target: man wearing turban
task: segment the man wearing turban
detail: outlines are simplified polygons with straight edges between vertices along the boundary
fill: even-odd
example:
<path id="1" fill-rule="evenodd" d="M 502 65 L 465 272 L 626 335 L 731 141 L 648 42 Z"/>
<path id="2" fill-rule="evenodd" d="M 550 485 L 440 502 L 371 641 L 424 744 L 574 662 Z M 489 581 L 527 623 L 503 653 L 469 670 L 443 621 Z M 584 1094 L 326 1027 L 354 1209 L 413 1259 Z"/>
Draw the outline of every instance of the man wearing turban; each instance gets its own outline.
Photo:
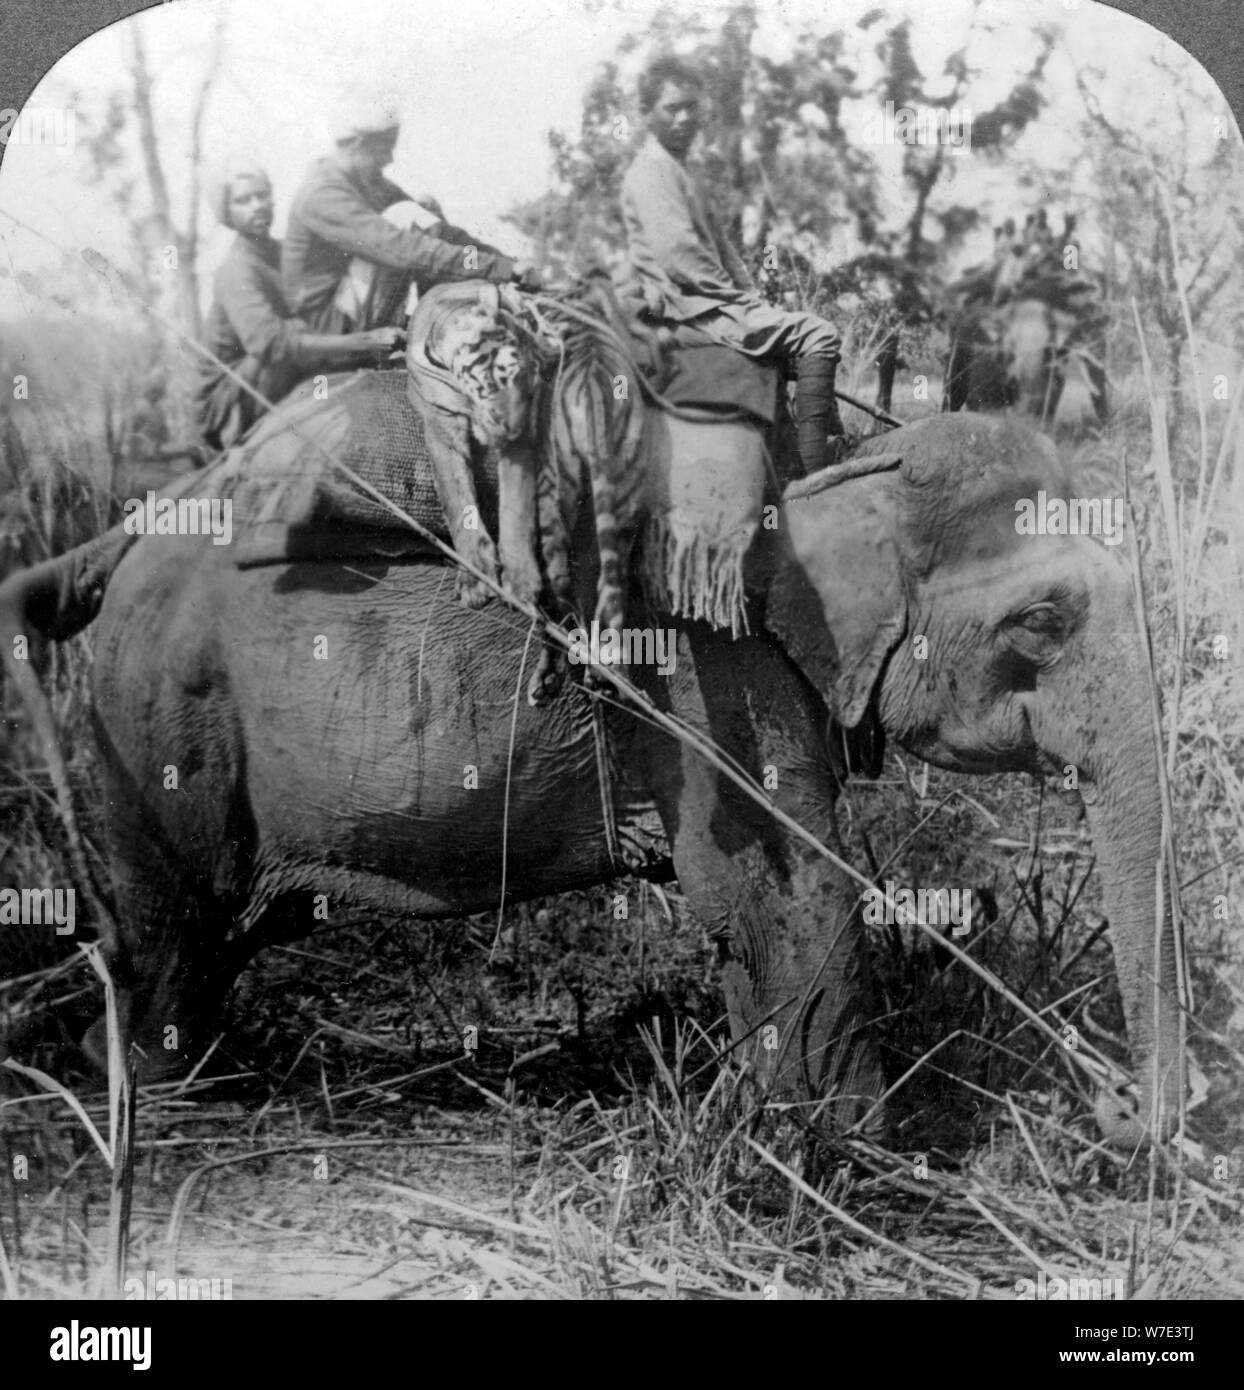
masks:
<path id="1" fill-rule="evenodd" d="M 391 162 L 400 129 L 393 107 L 382 104 L 355 108 L 341 114 L 335 125 L 336 152 L 313 163 L 291 207 L 282 258 L 282 281 L 292 310 L 321 332 L 339 332 L 403 322 L 410 287 L 421 291 L 446 281 L 484 280 L 499 284 L 527 279 L 531 272 L 487 244 L 443 220 L 439 204 L 427 194 L 414 199 L 382 174 Z M 414 202 L 438 219 L 430 230 L 394 224 L 395 204 Z"/>
<path id="2" fill-rule="evenodd" d="M 223 363 L 268 402 L 275 402 L 287 394 L 298 381 L 319 371 L 341 370 L 382 363 L 400 346 L 401 333 L 392 328 L 350 333 L 319 333 L 291 314 L 280 281 L 281 244 L 269 235 L 273 213 L 272 185 L 265 171 L 251 160 L 234 159 L 213 180 L 208 197 L 218 221 L 239 233 L 214 278 L 214 295 L 202 339 L 216 361 L 205 361 L 195 402 L 203 440 L 212 450 L 230 446 L 265 409 L 257 398 L 217 364 Z"/>

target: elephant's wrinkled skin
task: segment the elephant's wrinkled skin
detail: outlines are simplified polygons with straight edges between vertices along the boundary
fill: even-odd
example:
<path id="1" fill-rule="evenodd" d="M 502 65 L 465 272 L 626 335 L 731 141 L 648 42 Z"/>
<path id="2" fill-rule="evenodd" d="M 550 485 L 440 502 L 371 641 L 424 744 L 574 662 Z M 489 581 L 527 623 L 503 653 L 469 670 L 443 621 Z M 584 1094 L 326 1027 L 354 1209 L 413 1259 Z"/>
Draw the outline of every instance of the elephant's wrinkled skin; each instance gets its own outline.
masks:
<path id="1" fill-rule="evenodd" d="M 266 939 L 312 929 L 314 895 L 325 894 L 333 915 L 365 907 L 436 917 L 496 907 L 504 855 L 513 899 L 598 882 L 624 868 L 607 853 L 587 696 L 571 685 L 545 710 L 527 709 L 519 676 L 527 625 L 497 605 L 469 613 L 454 602 L 452 574 L 436 566 L 315 565 L 238 572 L 225 550 L 195 538 L 148 537 L 124 559 L 107 592 L 95 638 L 95 727 L 106 770 L 109 838 L 121 927 L 111 955 L 125 986 L 130 1032 L 152 1049 L 173 1023 L 183 1052 L 202 1045 L 212 1010 L 241 965 Z M 632 671 L 656 701 L 710 735 L 758 779 L 777 768 L 776 803 L 834 846 L 836 785 L 825 740 L 826 708 L 847 728 L 879 716 L 889 736 L 935 765 L 966 772 L 1078 770 L 1091 818 L 1131 1043 L 1147 1107 L 1157 1073 L 1166 1109 L 1181 1096 L 1172 958 L 1163 951 L 1154 1020 L 1154 903 L 1161 820 L 1149 681 L 1126 564 L 1094 538 L 1017 535 L 1015 499 L 1069 491 L 1051 444 L 1015 420 L 959 414 L 934 417 L 886 436 L 870 447 L 903 453 L 903 468 L 820 489 L 805 482 L 788 489 L 782 553 L 767 592 L 766 630 L 737 642 L 697 624 L 682 624 L 674 676 Z M 687 748 L 627 712 L 607 713 L 621 839 L 650 845 L 658 816 L 687 899 L 720 946 L 733 1029 L 780 1092 L 837 1097 L 827 1116 L 837 1124 L 859 1118 L 882 1088 L 856 888 Z M 768 1021 L 780 1026 L 781 1047 L 762 1046 Z M 502 823 L 507 773 L 512 776 L 508 828 Z"/>

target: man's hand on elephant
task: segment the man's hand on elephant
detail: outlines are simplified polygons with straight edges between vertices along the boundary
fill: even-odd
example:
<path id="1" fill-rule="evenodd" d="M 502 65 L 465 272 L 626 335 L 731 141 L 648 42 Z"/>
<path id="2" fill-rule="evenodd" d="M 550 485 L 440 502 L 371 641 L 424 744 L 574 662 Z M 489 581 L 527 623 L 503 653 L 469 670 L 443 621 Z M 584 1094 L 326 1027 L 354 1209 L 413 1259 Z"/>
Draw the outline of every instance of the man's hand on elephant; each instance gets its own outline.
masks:
<path id="1" fill-rule="evenodd" d="M 399 327 L 388 326 L 365 331 L 358 336 L 363 340 L 360 345 L 373 354 L 378 361 L 385 362 L 395 354 L 405 350 L 405 331 Z"/>

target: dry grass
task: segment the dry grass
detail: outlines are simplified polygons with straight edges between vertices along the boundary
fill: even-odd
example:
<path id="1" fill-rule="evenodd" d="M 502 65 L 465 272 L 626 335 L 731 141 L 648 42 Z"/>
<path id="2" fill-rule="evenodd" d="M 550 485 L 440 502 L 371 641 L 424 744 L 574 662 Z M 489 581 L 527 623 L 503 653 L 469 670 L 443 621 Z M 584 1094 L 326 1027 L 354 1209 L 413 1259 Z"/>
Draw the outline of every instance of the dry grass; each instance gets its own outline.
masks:
<path id="1" fill-rule="evenodd" d="M 232 1279 L 232 1297 L 427 1298 L 1014 1298 L 1017 1281 L 1037 1275 L 1122 1280 L 1130 1298 L 1241 1297 L 1239 1204 L 1189 1171 L 1176 1202 L 1173 1175 L 1164 1171 L 1151 1201 L 1146 1174 L 1098 1146 L 1047 1097 L 998 1095 L 991 1135 L 956 1162 L 932 1153 L 927 1162 L 853 1139 L 826 1151 L 809 1144 L 795 1116 L 758 1107 L 738 1067 L 716 1062 L 715 1040 L 690 1025 L 677 1025 L 662 1045 L 650 1034 L 648 1072 L 607 1099 L 591 1094 L 550 1106 L 525 1097 L 518 1072 L 479 1060 L 442 1071 L 443 1104 L 416 1101 L 398 1063 L 361 1043 L 319 1052 L 319 1083 L 264 1102 L 230 1099 L 227 1081 L 144 1093 L 138 1108 L 129 1274 Z M 10 1297 L 71 1297 L 106 1280 L 107 1177 L 72 1129 L 31 1098 L 5 1132 L 65 1174 L 59 1181 L 10 1187 L 6 1227 Z"/>

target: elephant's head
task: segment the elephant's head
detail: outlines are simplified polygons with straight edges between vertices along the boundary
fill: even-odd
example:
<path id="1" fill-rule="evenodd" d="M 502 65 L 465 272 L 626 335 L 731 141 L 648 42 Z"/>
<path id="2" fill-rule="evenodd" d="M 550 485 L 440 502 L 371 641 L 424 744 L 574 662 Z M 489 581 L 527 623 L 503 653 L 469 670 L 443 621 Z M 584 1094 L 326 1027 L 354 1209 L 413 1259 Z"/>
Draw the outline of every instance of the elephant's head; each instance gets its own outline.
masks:
<path id="1" fill-rule="evenodd" d="M 958 413 L 933 417 L 880 438 L 862 452 L 902 453 L 901 467 L 832 485 L 832 471 L 789 487 L 784 510 L 786 548 L 769 591 L 766 622 L 823 695 L 834 720 L 848 731 L 876 722 L 904 748 L 938 766 L 962 772 L 1056 772 L 1075 767 L 1090 819 L 1125 1013 L 1144 1103 L 1140 1120 L 1168 1128 L 1183 1092 L 1172 929 L 1167 908 L 1156 910 L 1163 832 L 1153 688 L 1130 575 L 1120 547 L 1086 535 L 1027 534 L 1016 505 L 1075 495 L 1050 442 L 1017 420 Z M 1105 518 L 1121 521 L 1121 501 Z"/>

